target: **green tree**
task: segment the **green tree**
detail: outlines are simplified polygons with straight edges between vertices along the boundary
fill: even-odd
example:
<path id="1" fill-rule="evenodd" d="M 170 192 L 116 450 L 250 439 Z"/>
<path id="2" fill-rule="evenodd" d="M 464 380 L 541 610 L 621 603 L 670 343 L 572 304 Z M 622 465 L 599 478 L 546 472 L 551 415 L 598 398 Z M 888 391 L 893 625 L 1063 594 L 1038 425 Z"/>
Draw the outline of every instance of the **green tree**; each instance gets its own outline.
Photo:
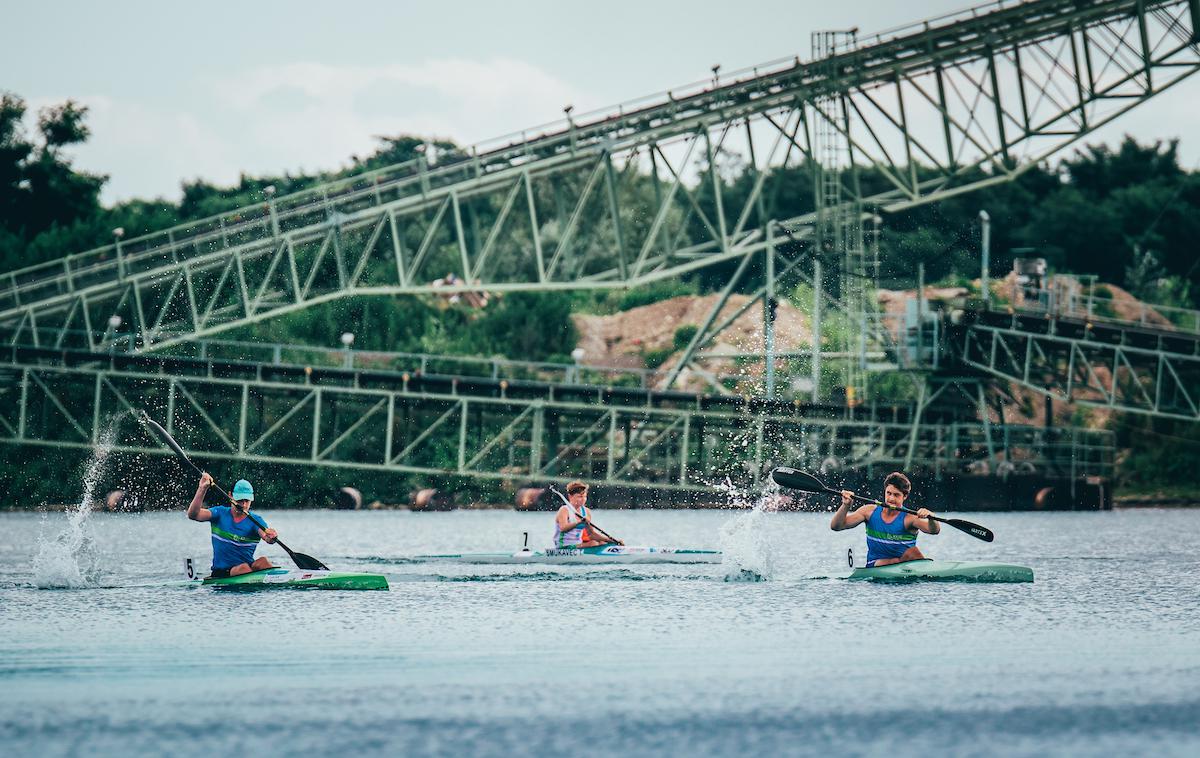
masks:
<path id="1" fill-rule="evenodd" d="M 11 93 L 2 93 L 0 97 L 0 231 L 0 261 L 7 270 L 36 262 L 37 248 L 30 248 L 29 243 L 39 235 L 51 230 L 67 227 L 94 216 L 100 211 L 99 192 L 108 177 L 76 171 L 62 148 L 86 141 L 89 134 L 85 121 L 87 108 L 72 101 L 45 108 L 38 112 L 37 127 L 39 139 L 30 140 L 23 125 L 28 106 L 23 99 Z M 58 256 L 75 250 L 58 251 Z"/>
<path id="2" fill-rule="evenodd" d="M 538 361 L 555 358 L 562 359 L 571 352 L 577 342 L 578 334 L 570 318 L 572 301 L 570 295 L 562 292 L 540 293 L 515 292 L 502 297 L 479 322 L 482 339 L 478 345 L 481 354 L 501 354 L 513 359 Z"/>

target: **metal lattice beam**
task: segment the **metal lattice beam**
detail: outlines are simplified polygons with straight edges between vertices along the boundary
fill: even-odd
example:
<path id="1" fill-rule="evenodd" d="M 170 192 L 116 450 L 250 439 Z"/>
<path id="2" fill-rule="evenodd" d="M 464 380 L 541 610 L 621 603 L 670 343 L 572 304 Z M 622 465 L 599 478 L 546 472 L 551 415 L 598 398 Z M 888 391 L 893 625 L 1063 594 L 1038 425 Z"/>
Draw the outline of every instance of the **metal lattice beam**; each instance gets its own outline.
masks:
<path id="1" fill-rule="evenodd" d="M 969 366 L 1067 402 L 1156 416 L 1194 421 L 1200 420 L 1200 352 L 1184 353 L 1178 345 L 1158 348 L 1113 344 L 1053 333 L 1035 333 L 1025 329 L 976 324 L 963 331 L 960 344 L 962 359 Z"/>
<path id="2" fill-rule="evenodd" d="M 990 454 L 977 424 L 923 425 L 915 435 L 909 424 L 630 406 L 601 407 L 584 403 L 425 393 L 355 387 L 318 386 L 252 379 L 168 376 L 155 372 L 121 371 L 100 366 L 78 367 L 15 364 L 0 387 L 0 442 L 87 449 L 114 427 L 114 449 L 142 453 L 163 453 L 135 422 L 130 399 L 162 420 L 188 450 L 205 457 L 409 473 L 465 475 L 493 479 L 526 480 L 583 478 L 615 485 L 701 491 L 726 476 L 741 484 L 758 482 L 769 467 L 780 461 L 816 466 L 834 459 L 844 469 L 894 468 L 911 456 L 913 465 L 939 474 L 957 472 Z M 1009 456 L 1049 473 L 1112 474 L 1113 437 L 1109 432 L 1007 426 L 992 431 L 1005 436 Z"/>
<path id="3" fill-rule="evenodd" d="M 1036 0 L 1014 5 L 986 6 L 978 12 L 861 40 L 821 61 L 776 63 L 738 74 L 726 82 L 685 89 L 446 158 L 435 166 L 423 159 L 276 199 L 174 229 L 6 275 L 0 294 L 0 323 L 16 334 L 14 344 L 48 329 L 59 333 L 49 344 L 103 347 L 113 315 L 137 329 L 140 349 L 156 348 L 351 295 L 631 287 L 761 252 L 768 245 L 765 228 L 775 218 L 784 230 L 799 230 L 815 221 L 817 208 L 779 205 L 782 177 L 822 159 L 813 149 L 814 123 L 834 130 L 847 149 L 844 191 L 868 208 L 899 209 L 1012 179 L 1030 166 L 1200 69 L 1191 0 Z M 752 191 L 738 196 L 719 177 L 744 167 L 751 157 Z M 435 288 L 448 271 L 463 279 Z"/>

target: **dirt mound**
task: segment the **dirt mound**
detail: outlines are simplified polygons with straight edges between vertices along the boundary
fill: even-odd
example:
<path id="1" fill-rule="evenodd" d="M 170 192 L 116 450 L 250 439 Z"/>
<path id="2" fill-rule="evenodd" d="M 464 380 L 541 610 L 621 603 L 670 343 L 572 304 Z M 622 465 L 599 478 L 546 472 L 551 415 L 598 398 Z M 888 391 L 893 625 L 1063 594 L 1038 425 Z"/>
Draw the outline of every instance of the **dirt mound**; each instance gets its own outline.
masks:
<path id="1" fill-rule="evenodd" d="M 886 314 L 903 315 L 907 309 L 907 302 L 917 300 L 917 290 L 895 290 L 879 289 L 877 293 L 877 301 L 882 309 Z M 964 287 L 942 287 L 926 286 L 925 291 L 925 298 L 928 303 L 933 303 L 961 298 L 967 296 L 970 292 Z"/>
<path id="2" fill-rule="evenodd" d="M 1096 286 L 1106 288 L 1112 294 L 1108 304 L 1119 320 L 1144 323 L 1159 328 L 1170 330 L 1175 330 L 1174 324 L 1149 305 L 1145 304 L 1127 291 L 1115 285 L 1106 283 Z"/>
<path id="3" fill-rule="evenodd" d="M 606 316 L 574 314 L 572 318 L 580 336 L 578 347 L 585 351 L 583 363 L 587 365 L 632 368 L 661 368 L 668 371 L 683 352 L 675 347 L 677 331 L 688 324 L 699 328 L 719 299 L 719 294 L 702 296 L 680 296 Z M 715 340 L 702 347 L 702 352 L 710 356 L 764 352 L 764 342 L 761 303 L 752 303 Z M 778 306 L 775 327 L 775 349 L 780 352 L 808 350 L 811 346 L 812 336 L 808 316 L 782 300 Z M 750 298 L 744 294 L 730 297 L 713 323 L 717 326 L 747 304 Z M 736 373 L 738 369 L 734 359 L 707 358 L 702 364 L 704 369 L 715 374 Z M 699 377 L 681 376 L 675 387 L 697 389 L 706 385 Z M 648 365 L 662 361 L 658 366 Z"/>

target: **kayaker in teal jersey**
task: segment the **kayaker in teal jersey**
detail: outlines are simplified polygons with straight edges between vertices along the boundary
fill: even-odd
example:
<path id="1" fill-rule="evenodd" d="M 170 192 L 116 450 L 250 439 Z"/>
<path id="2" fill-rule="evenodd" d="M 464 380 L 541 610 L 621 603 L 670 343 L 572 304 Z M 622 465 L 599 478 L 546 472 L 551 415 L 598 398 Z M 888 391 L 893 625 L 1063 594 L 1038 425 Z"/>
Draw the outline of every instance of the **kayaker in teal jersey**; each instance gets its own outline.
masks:
<path id="1" fill-rule="evenodd" d="M 556 528 L 554 539 L 554 548 L 577 548 L 592 547 L 608 544 L 625 544 L 618 540 L 613 540 L 598 532 L 594 533 L 587 529 L 590 512 L 586 505 L 589 486 L 582 481 L 573 481 L 567 485 L 567 503 L 560 507 L 556 515 Z"/>
<path id="2" fill-rule="evenodd" d="M 254 499 L 253 488 L 247 480 L 237 480 L 232 492 L 233 502 L 232 507 L 224 505 L 206 509 L 203 505 L 205 494 L 213 483 L 213 479 L 206 471 L 201 477 L 197 491 L 187 511 L 188 518 L 195 521 L 210 522 L 213 556 L 211 576 L 217 578 L 239 575 L 274 567 L 265 556 L 255 559 L 254 553 L 261 538 L 272 544 L 276 539 L 276 531 L 268 527 L 266 521 L 256 515 L 263 528 L 259 527 L 247 514 Z"/>
<path id="3" fill-rule="evenodd" d="M 866 523 L 867 567 L 881 566 L 925 558 L 916 544 L 918 530 L 932 535 L 941 532 L 939 523 L 927 517 L 932 513 L 926 508 L 919 508 L 914 516 L 896 509 L 903 505 L 911 489 L 911 483 L 903 473 L 894 472 L 885 477 L 884 508 L 873 504 L 864 504 L 852 512 L 847 512 L 855 494 L 847 490 L 842 491 L 842 501 L 831 521 L 830 528 L 835 531 L 853 528 Z"/>

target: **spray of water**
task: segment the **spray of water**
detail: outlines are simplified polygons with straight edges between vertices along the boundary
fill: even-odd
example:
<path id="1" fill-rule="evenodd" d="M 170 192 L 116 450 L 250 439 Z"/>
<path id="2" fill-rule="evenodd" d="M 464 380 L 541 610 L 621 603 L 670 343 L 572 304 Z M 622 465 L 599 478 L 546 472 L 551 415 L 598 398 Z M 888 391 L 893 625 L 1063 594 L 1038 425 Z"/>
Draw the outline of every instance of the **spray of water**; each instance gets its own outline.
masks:
<path id="1" fill-rule="evenodd" d="M 95 504 L 95 489 L 104 471 L 115 436 L 118 418 L 112 418 L 102 432 L 84 473 L 82 494 L 78 504 L 67 510 L 67 522 L 62 531 L 52 538 L 43 537 L 39 539 L 39 548 L 33 563 L 34 582 L 38 588 L 79 588 L 97 586 L 101 571 L 98 552 L 90 535 L 89 519 Z"/>
<path id="2" fill-rule="evenodd" d="M 723 525 L 720 531 L 720 542 L 723 553 L 727 581 L 767 581 L 775 576 L 777 547 L 772 542 L 772 523 L 779 505 L 780 495 L 777 485 L 770 481 L 758 497 L 733 485 L 727 476 L 723 483 L 714 486 L 723 491 L 730 507 L 740 510 L 735 516 Z"/>

